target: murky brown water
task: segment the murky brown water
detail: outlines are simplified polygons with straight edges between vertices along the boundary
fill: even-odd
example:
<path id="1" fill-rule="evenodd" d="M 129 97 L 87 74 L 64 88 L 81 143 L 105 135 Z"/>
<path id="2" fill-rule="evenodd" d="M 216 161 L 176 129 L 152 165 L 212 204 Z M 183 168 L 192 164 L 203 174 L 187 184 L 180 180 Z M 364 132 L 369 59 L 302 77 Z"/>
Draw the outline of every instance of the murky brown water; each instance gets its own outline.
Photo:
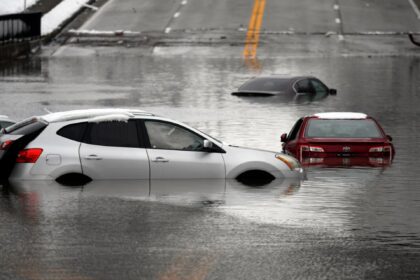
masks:
<path id="1" fill-rule="evenodd" d="M 108 195 L 87 195 L 93 187 L 86 186 L 85 190 L 62 188 L 47 191 L 41 188 L 36 191 L 35 210 L 26 200 L 14 195 L 3 195 L 1 200 L 0 219 L 2 251 L 11 253 L 17 245 L 19 254 L 41 258 L 41 264 L 28 265 L 36 270 L 47 264 L 74 268 L 79 262 L 65 261 L 81 253 L 86 266 L 81 265 L 80 271 L 93 270 L 91 276 L 104 276 L 101 272 L 112 259 L 124 267 L 124 258 L 129 258 L 125 267 L 140 273 L 162 271 L 180 254 L 186 256 L 174 262 L 199 262 L 188 259 L 201 251 L 203 262 L 227 277 L 227 264 L 244 265 L 243 271 L 250 273 L 252 266 L 257 272 L 266 266 L 254 267 L 246 256 L 258 257 L 268 262 L 268 253 L 279 263 L 292 266 L 290 277 L 393 278 L 403 275 L 408 278 L 417 276 L 420 244 L 420 194 L 418 169 L 420 126 L 418 122 L 420 115 L 420 57 L 356 57 L 268 58 L 249 65 L 239 58 L 231 57 L 157 55 L 151 56 L 111 55 L 41 59 L 2 68 L 0 72 L 0 113 L 18 119 L 35 114 L 44 114 L 44 107 L 51 111 L 96 107 L 136 107 L 183 121 L 229 143 L 280 151 L 279 136 L 288 131 L 298 117 L 318 112 L 331 111 L 347 111 L 364 112 L 375 117 L 394 140 L 397 156 L 389 168 L 312 168 L 308 170 L 308 179 L 298 184 L 283 184 L 257 189 L 236 185 L 214 187 L 219 196 L 209 198 L 193 192 L 194 184 L 175 192 L 139 192 L 122 191 Z M 228 94 L 247 79 L 261 74 L 315 75 L 338 90 L 338 95 L 319 100 L 281 100 L 277 98 L 238 98 Z M 135 270 L 136 258 L 142 258 L 151 267 Z M 328 263 L 344 267 L 345 273 L 324 269 Z M 0 257 L 1 268 L 6 262 L 21 263 L 9 257 Z M 293 263 L 285 258 L 288 254 L 303 261 Z M 99 257 L 102 249 L 107 257 L 94 261 L 89 257 Z M 107 193 L 98 185 L 94 193 Z M 274 265 L 266 267 L 267 271 L 277 271 Z M 119 270 L 115 267 L 109 267 L 111 275 Z M 243 247 L 240 240 L 245 240 L 250 247 Z M 306 272 L 297 267 L 310 266 Z M 98 246 L 91 249 L 89 241 Z M 154 258 L 163 262 L 156 265 Z M 82 253 L 81 247 L 91 253 Z M 13 266 L 8 273 L 15 273 Z"/>

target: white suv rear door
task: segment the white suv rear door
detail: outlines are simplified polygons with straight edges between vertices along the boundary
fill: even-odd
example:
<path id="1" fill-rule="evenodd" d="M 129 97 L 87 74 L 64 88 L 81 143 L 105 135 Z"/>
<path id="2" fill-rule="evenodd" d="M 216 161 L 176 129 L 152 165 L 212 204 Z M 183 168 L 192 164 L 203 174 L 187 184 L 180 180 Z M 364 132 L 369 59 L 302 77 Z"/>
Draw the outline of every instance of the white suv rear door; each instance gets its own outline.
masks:
<path id="1" fill-rule="evenodd" d="M 80 157 L 83 173 L 93 179 L 149 179 L 149 161 L 147 153 L 138 134 L 136 120 L 131 120 L 127 122 L 106 122 L 89 124 L 89 127 L 80 148 Z"/>

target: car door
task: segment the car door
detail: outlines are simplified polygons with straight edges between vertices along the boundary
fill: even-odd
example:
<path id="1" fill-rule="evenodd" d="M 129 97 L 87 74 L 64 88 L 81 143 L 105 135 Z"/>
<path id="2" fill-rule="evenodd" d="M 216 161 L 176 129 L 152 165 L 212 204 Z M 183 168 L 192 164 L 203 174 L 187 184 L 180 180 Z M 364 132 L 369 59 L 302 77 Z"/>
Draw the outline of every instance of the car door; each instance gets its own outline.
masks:
<path id="1" fill-rule="evenodd" d="M 199 135 L 185 127 L 167 121 L 155 120 L 145 120 L 143 125 L 148 136 L 147 151 L 150 161 L 151 179 L 218 179 L 225 178 L 225 166 L 221 151 L 205 151 L 203 148 L 205 138 Z"/>
<path id="2" fill-rule="evenodd" d="M 301 127 L 303 122 L 303 118 L 300 118 L 295 124 L 288 135 L 285 143 L 283 148 L 286 153 L 298 157 L 298 133 Z"/>
<path id="3" fill-rule="evenodd" d="M 139 135 L 137 128 L 137 124 L 135 120 L 130 120 L 127 122 L 112 122 L 90 123 L 87 131 L 80 148 L 80 160 L 82 165 L 83 173 L 93 179 L 149 179 L 149 161 L 146 150 L 144 147 L 142 139 Z"/>

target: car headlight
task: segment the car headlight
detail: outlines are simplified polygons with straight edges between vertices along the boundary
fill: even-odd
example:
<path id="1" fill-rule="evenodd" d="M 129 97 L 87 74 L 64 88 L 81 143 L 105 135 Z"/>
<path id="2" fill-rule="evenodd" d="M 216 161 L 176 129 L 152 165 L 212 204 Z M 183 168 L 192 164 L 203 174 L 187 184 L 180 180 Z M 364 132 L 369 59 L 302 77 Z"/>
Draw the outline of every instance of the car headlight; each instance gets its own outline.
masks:
<path id="1" fill-rule="evenodd" d="M 292 171 L 296 170 L 301 169 L 300 163 L 295 159 L 292 157 L 282 154 L 276 154 L 275 157 L 276 159 L 280 160 L 286 164 Z"/>

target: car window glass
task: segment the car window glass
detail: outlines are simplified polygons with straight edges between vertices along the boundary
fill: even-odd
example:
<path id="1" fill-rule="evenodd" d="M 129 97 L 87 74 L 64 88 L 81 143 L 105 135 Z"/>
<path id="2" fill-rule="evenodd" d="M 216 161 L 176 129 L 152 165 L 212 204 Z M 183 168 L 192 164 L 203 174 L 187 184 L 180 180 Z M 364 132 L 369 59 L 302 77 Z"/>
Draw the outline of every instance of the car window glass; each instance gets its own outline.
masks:
<path id="1" fill-rule="evenodd" d="M 80 123 L 68 125 L 60 129 L 57 133 L 59 135 L 68 139 L 80 142 L 81 141 L 84 134 L 85 130 L 87 126 L 87 123 L 83 122 L 85 123 Z"/>
<path id="2" fill-rule="evenodd" d="M 259 78 L 248 82 L 239 88 L 240 91 L 244 90 L 245 91 L 286 91 L 289 83 L 289 79 L 277 78 Z"/>
<path id="3" fill-rule="evenodd" d="M 328 94 L 328 88 L 323 84 L 320 81 L 312 79 L 311 82 L 314 89 L 317 94 L 324 94 L 322 95 Z"/>
<path id="4" fill-rule="evenodd" d="M 310 119 L 307 129 L 304 135 L 309 138 L 381 138 L 383 137 L 375 122 L 370 119 L 355 120 L 333 119 L 328 120 L 326 119 Z"/>
<path id="5" fill-rule="evenodd" d="M 152 121 L 145 121 L 145 124 L 149 138 L 151 148 L 156 149 L 180 150 L 195 151 L 200 151 L 203 147 L 204 139 L 196 134 L 189 131 L 177 125 L 171 124 L 166 122 Z"/>
<path id="6" fill-rule="evenodd" d="M 89 144 L 105 146 L 124 147 L 140 147 L 136 124 L 135 121 L 122 122 L 112 121 L 114 122 L 109 121 L 111 122 L 92 123 L 84 141 Z"/>
<path id="7" fill-rule="evenodd" d="M 312 85 L 308 79 L 303 79 L 296 83 L 296 91 L 299 93 L 313 93 L 315 92 L 312 86 Z"/>
<path id="8" fill-rule="evenodd" d="M 289 134 L 288 138 L 289 142 L 290 140 L 294 140 L 296 137 L 303 121 L 303 118 L 302 118 L 298 120 L 293 127 Z"/>

